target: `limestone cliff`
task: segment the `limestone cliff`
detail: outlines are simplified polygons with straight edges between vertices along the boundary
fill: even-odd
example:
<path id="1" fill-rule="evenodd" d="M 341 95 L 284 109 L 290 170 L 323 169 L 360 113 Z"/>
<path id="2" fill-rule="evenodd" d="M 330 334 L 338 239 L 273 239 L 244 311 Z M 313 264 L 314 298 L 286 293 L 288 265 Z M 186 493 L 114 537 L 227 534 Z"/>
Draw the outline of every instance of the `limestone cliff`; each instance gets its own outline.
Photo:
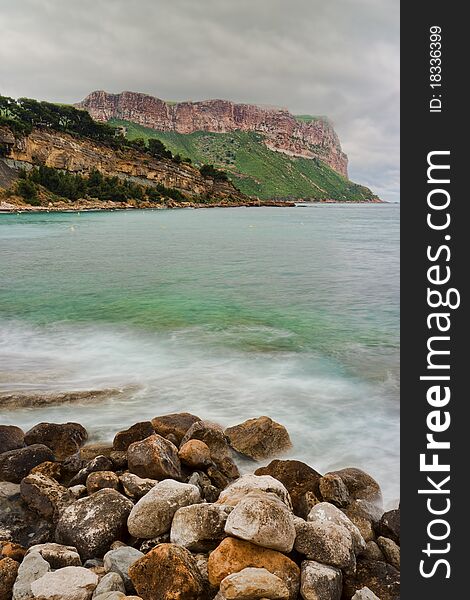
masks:
<path id="1" fill-rule="evenodd" d="M 180 133 L 191 133 L 197 131 L 224 133 L 238 130 L 256 132 L 262 134 L 265 145 L 270 149 L 291 156 L 320 159 L 337 172 L 347 177 L 347 157 L 342 151 L 339 139 L 331 124 L 325 119 L 300 120 L 285 109 L 270 108 L 249 104 L 239 104 L 224 100 L 211 100 L 196 102 L 187 102 L 169 103 L 149 95 L 127 91 L 117 94 L 111 94 L 104 91 L 94 91 L 75 106 L 87 110 L 95 120 L 104 121 L 114 118 L 130 121 L 160 131 L 174 131 Z"/>

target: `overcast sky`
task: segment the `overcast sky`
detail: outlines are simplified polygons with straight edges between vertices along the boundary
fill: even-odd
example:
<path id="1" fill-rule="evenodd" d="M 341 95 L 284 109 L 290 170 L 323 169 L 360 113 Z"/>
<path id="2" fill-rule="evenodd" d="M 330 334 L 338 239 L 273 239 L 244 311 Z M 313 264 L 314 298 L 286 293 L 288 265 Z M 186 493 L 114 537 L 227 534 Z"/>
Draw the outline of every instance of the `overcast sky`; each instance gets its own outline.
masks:
<path id="1" fill-rule="evenodd" d="M 0 94 L 16 97 L 24 96 L 59 102 L 76 102 L 93 90 L 102 89 L 112 92 L 127 90 L 144 92 L 169 100 L 220 98 L 243 102 L 283 106 L 297 114 L 325 114 L 333 121 L 349 159 L 349 172 L 352 179 L 369 186 L 385 200 L 399 200 L 399 0 L 79 0 L 0 0 Z"/>

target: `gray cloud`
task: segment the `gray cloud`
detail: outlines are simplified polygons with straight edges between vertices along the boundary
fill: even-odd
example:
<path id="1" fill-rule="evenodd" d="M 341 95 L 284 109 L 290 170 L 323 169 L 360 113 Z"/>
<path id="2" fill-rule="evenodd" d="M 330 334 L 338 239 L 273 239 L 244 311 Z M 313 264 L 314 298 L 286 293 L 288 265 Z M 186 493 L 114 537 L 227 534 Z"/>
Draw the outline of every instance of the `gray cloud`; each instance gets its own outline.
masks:
<path id="1" fill-rule="evenodd" d="M 218 98 L 288 107 L 295 114 L 326 114 L 334 122 L 350 161 L 350 178 L 370 186 L 385 199 L 397 200 L 399 196 L 398 162 L 399 158 L 399 0 L 168 0 L 82 0 L 78 2 L 59 0 L 0 0 L 0 93 L 15 97 L 26 96 L 62 102 L 75 102 L 94 89 L 143 91 L 170 100 Z"/>

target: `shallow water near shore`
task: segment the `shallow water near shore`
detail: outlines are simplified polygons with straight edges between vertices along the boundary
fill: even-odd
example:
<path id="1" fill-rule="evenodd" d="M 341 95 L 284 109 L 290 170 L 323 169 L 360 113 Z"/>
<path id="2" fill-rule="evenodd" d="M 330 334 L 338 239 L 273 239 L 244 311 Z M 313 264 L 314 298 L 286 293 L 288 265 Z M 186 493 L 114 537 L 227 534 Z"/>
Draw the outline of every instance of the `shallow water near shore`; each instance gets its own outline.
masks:
<path id="1" fill-rule="evenodd" d="M 228 425 L 265 413 L 287 426 L 295 446 L 289 456 L 305 461 L 320 471 L 349 466 L 362 467 L 378 479 L 388 501 L 399 496 L 399 208 L 395 205 L 321 205 L 305 208 L 269 208 L 0 215 L 1 284 L 0 289 L 0 394 L 112 389 L 117 392 L 96 402 L 3 411 L 0 403 L 0 421 L 27 427 L 41 421 L 77 421 L 87 426 L 93 439 L 109 439 L 121 428 L 166 412 L 186 411 Z"/>

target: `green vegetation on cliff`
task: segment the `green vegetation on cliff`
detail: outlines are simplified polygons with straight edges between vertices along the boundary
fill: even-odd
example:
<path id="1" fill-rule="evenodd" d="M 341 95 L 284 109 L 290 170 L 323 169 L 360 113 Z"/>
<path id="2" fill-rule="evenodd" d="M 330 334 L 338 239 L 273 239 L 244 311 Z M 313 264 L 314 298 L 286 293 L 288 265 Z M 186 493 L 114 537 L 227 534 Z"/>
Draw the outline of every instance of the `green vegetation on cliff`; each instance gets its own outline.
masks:
<path id="1" fill-rule="evenodd" d="M 265 145 L 260 134 L 249 132 L 214 133 L 202 131 L 186 134 L 158 131 L 127 121 L 112 119 L 109 124 L 115 126 L 126 126 L 128 140 L 143 139 L 160 139 L 173 154 L 189 157 L 194 164 L 199 166 L 208 163 L 226 172 L 236 187 L 245 194 L 266 199 L 303 199 L 349 201 L 367 201 L 375 198 L 373 192 L 366 187 L 353 183 L 317 159 L 295 158 L 282 153 L 269 150 Z"/>

